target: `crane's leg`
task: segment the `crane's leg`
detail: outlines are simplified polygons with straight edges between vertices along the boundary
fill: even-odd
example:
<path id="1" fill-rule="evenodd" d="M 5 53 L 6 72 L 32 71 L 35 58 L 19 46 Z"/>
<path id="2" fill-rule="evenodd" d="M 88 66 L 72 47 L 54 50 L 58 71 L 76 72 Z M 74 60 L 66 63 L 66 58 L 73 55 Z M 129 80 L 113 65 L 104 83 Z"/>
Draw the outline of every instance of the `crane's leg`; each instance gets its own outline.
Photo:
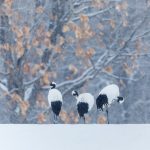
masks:
<path id="1" fill-rule="evenodd" d="M 53 112 L 53 123 L 56 124 L 56 116 Z"/>
<path id="2" fill-rule="evenodd" d="M 85 116 L 83 116 L 83 119 L 85 125 Z"/>
<path id="3" fill-rule="evenodd" d="M 108 106 L 106 108 L 107 120 L 108 125 L 109 123 L 109 117 Z"/>
<path id="4" fill-rule="evenodd" d="M 100 109 L 97 109 L 96 114 L 96 124 L 99 116 L 100 110 Z"/>
<path id="5" fill-rule="evenodd" d="M 55 118 L 56 124 L 58 124 L 58 116 L 56 114 L 55 116 L 56 120 Z"/>
<path id="6" fill-rule="evenodd" d="M 81 124 L 82 120 L 81 122 L 82 118 L 83 117 L 79 116 L 79 122 L 77 123 Z"/>
<path id="7" fill-rule="evenodd" d="M 84 117 L 80 116 L 79 117 L 79 122 L 77 123 L 82 124 L 84 123 L 85 125 L 85 117 L 83 116 Z"/>

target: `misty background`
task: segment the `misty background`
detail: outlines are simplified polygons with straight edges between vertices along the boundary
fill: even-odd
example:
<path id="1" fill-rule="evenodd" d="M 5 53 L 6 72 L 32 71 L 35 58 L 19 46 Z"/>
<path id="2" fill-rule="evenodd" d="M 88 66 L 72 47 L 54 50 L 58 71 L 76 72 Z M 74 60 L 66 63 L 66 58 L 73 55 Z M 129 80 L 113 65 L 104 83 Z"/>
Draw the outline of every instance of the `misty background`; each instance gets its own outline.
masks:
<path id="1" fill-rule="evenodd" d="M 95 99 L 102 88 L 109 84 L 114 83 L 119 86 L 121 95 L 125 98 L 125 102 L 121 105 L 115 104 L 109 109 L 110 113 L 110 123 L 120 124 L 125 123 L 150 123 L 150 60 L 150 0 L 25 0 L 0 0 L 0 123 L 53 123 L 53 118 L 51 112 L 44 114 L 48 107 L 48 102 L 47 98 L 50 82 L 55 81 L 59 90 L 62 92 L 64 101 L 60 117 L 59 123 L 67 123 L 75 124 L 79 122 L 76 107 L 76 101 L 70 92 L 75 89 L 80 93 L 85 92 L 89 92 L 93 94 Z M 92 110 L 86 117 L 86 123 L 106 123 L 106 116 L 105 112 L 97 113 L 95 105 Z"/>

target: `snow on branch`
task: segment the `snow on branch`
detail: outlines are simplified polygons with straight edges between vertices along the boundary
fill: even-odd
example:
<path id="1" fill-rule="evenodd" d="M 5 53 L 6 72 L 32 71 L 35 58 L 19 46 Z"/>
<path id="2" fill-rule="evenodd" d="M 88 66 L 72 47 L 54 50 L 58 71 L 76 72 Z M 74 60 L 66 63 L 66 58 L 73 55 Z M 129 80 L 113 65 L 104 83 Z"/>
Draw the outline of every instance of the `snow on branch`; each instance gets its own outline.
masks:
<path id="1" fill-rule="evenodd" d="M 113 6 L 109 7 L 105 9 L 91 13 L 85 15 L 89 17 L 95 17 L 93 16 L 99 15 L 111 10 L 111 9 L 115 7 L 116 6 Z M 72 21 L 76 21 L 80 19 L 80 17 L 76 17 L 72 19 Z"/>
<path id="2" fill-rule="evenodd" d="M 9 72 L 6 72 L 0 71 L 0 75 L 9 75 Z"/>
<path id="3" fill-rule="evenodd" d="M 86 81 L 92 79 L 100 72 L 102 72 L 103 68 L 110 64 L 111 62 L 119 56 L 120 56 L 120 54 L 128 45 L 136 33 L 137 31 L 143 24 L 146 20 L 146 15 L 143 20 L 139 23 L 131 33 L 127 40 L 125 41 L 124 45 L 120 48 L 119 48 L 115 51 L 118 52 L 114 55 L 110 57 L 108 57 L 108 51 L 105 51 L 105 52 L 97 61 L 94 66 L 95 66 L 95 70 L 93 66 L 86 70 L 81 76 L 76 78 L 76 79 L 68 81 L 63 82 L 59 84 L 58 83 L 58 88 L 60 88 L 64 86 L 68 86 L 68 88 L 62 93 L 65 94 L 71 90 L 75 87 L 80 85 L 84 83 Z M 43 87 L 43 89 L 47 89 L 50 87 Z"/>

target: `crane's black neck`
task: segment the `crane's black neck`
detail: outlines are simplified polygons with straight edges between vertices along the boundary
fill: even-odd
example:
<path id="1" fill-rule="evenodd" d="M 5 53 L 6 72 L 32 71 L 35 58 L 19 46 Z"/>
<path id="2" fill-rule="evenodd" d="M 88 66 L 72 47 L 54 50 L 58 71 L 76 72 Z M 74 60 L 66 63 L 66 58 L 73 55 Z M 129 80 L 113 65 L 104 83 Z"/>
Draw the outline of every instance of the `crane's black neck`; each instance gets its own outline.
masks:
<path id="1" fill-rule="evenodd" d="M 79 95 L 77 91 L 74 91 L 74 92 L 73 96 L 78 97 Z"/>
<path id="2" fill-rule="evenodd" d="M 123 97 L 119 96 L 117 98 L 117 102 L 123 101 Z"/>
<path id="3" fill-rule="evenodd" d="M 51 89 L 55 89 L 56 88 L 56 84 L 51 83 L 50 85 Z"/>

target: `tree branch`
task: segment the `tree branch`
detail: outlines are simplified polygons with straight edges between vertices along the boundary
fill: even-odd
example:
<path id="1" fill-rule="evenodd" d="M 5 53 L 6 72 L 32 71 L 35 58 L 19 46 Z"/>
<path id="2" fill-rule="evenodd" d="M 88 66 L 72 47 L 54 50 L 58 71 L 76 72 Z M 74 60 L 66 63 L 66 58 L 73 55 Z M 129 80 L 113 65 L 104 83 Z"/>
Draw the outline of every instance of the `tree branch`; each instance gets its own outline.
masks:
<path id="1" fill-rule="evenodd" d="M 116 52 L 117 52 L 114 56 L 108 57 L 108 51 L 105 51 L 105 52 L 97 61 L 94 66 L 95 66 L 95 70 L 93 67 L 93 66 L 88 69 L 79 77 L 73 80 L 63 82 L 59 84 L 58 83 L 58 88 L 60 88 L 66 86 L 67 86 L 66 90 L 62 93 L 65 94 L 67 93 L 75 87 L 82 84 L 86 81 L 90 79 L 93 79 L 97 74 L 103 70 L 103 68 L 110 64 L 113 60 L 117 58 L 120 54 L 128 45 L 134 36 L 137 30 L 142 26 L 146 19 L 146 16 L 141 23 L 140 22 L 137 26 L 132 32 L 122 47 L 117 49 Z M 45 87 L 45 88 L 43 86 L 43 90 L 44 89 L 49 89 L 49 87 Z"/>
<path id="2" fill-rule="evenodd" d="M 113 6 L 109 7 L 105 9 L 91 13 L 85 15 L 89 17 L 89 18 L 92 17 L 99 15 L 111 10 L 111 9 L 115 7 L 116 6 Z M 80 19 L 80 17 L 76 17 L 72 19 L 72 21 L 76 21 Z"/>
<path id="3" fill-rule="evenodd" d="M 9 72 L 5 72 L 1 71 L 0 72 L 1 75 L 5 75 L 5 76 L 9 75 Z"/>

